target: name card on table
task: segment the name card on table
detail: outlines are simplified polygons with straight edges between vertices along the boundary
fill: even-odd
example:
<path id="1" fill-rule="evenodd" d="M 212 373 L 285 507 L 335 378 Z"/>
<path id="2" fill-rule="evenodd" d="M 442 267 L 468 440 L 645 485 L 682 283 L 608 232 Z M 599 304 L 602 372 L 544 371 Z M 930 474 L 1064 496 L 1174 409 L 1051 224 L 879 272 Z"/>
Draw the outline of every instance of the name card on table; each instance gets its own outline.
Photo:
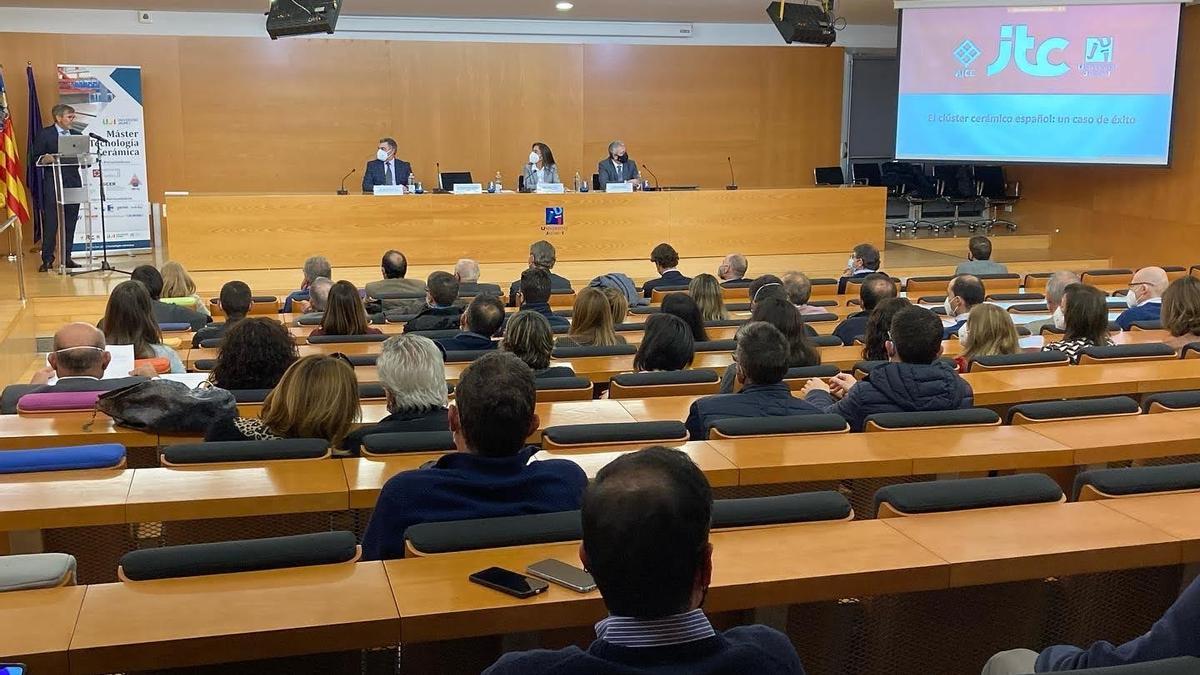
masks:
<path id="1" fill-rule="evenodd" d="M 565 192 L 564 184 L 560 183 L 539 183 L 536 187 L 535 192 L 538 194 L 564 194 Z"/>
<path id="2" fill-rule="evenodd" d="M 457 183 L 453 185 L 453 194 L 459 195 L 466 194 L 482 194 L 483 192 L 482 184 L 478 183 Z"/>
<path id="3" fill-rule="evenodd" d="M 396 196 L 406 194 L 406 187 L 403 185 L 378 185 L 374 187 L 374 195 L 379 196 Z"/>
<path id="4" fill-rule="evenodd" d="M 634 187 L 632 183 L 622 182 L 620 183 L 607 183 L 605 189 L 606 192 L 611 193 L 630 193 L 634 192 Z"/>

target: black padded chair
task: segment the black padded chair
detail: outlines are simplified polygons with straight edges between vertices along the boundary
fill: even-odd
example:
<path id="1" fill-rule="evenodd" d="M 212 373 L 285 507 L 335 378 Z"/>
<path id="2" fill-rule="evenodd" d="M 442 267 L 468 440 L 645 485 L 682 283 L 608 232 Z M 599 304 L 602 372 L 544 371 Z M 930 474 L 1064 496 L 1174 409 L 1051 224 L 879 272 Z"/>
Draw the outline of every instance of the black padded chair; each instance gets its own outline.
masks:
<path id="1" fill-rule="evenodd" d="M 697 353 L 708 352 L 720 352 L 727 351 L 732 352 L 736 347 L 736 341 L 733 339 L 726 339 L 722 340 L 712 340 L 699 342 L 695 342 L 695 347 L 694 351 Z"/>
<path id="2" fill-rule="evenodd" d="M 1040 314 L 1049 313 L 1048 305 L 1044 302 L 1039 303 L 1024 303 L 1012 305 L 1008 307 L 1007 312 L 1015 314 L 1029 313 Z"/>
<path id="3" fill-rule="evenodd" d="M 658 306 L 638 306 L 629 308 L 630 313 L 636 315 L 646 315 L 660 313 L 662 309 Z M 642 324 L 642 328 L 644 328 L 644 324 Z"/>
<path id="4" fill-rule="evenodd" d="M 1200 389 L 1190 391 L 1164 392 L 1148 395 L 1142 400 L 1142 410 L 1146 413 L 1161 413 L 1200 408 Z"/>
<path id="5" fill-rule="evenodd" d="M 970 360 L 968 367 L 968 372 L 984 372 L 994 370 L 1003 370 L 1017 368 L 1036 368 L 1070 366 L 1070 359 L 1065 353 L 1058 351 L 1046 351 L 1044 352 L 1020 352 L 1016 354 L 1006 355 L 983 356 Z"/>
<path id="6" fill-rule="evenodd" d="M 266 397 L 271 391 L 271 389 L 250 389 L 248 390 L 230 390 L 238 404 L 246 403 L 251 404 L 264 402 Z M 383 385 L 376 383 L 360 383 L 358 386 L 360 400 L 383 399 L 385 396 Z"/>
<path id="7" fill-rule="evenodd" d="M 471 362 L 486 354 L 492 353 L 496 350 L 471 350 L 467 351 L 446 351 L 444 354 L 444 361 L 447 363 L 460 363 Z"/>
<path id="8" fill-rule="evenodd" d="M 1184 464 L 1092 470 L 1079 473 L 1074 480 L 1073 499 L 1083 501 L 1161 493 L 1200 491 L 1200 463 L 1184 463 Z"/>
<path id="9" fill-rule="evenodd" d="M 611 378 L 609 386 L 609 395 L 611 399 L 625 399 L 663 396 L 708 395 L 718 393 L 720 378 L 716 371 L 709 369 L 691 369 L 687 370 L 619 374 Z"/>
<path id="10" fill-rule="evenodd" d="M 432 340 L 448 339 L 456 337 L 461 331 L 458 329 L 446 329 L 444 330 L 412 331 L 405 334 L 425 337 Z"/>
<path id="11" fill-rule="evenodd" d="M 167 466 L 178 466 L 217 463 L 276 461 L 277 460 L 322 459 L 330 456 L 329 442 L 324 439 L 279 439 L 269 440 L 209 442 L 194 444 L 178 444 L 165 446 L 162 453 L 162 465 Z"/>
<path id="12" fill-rule="evenodd" d="M 725 304 L 725 310 L 732 312 L 743 312 L 751 310 L 751 302 L 729 302 Z"/>
<path id="13" fill-rule="evenodd" d="M 223 341 L 223 337 L 217 337 L 204 340 L 200 341 L 200 348 L 211 349 L 218 348 L 222 345 Z"/>
<path id="14" fill-rule="evenodd" d="M 617 445 L 678 445 L 688 441 L 688 432 L 682 421 L 651 421 L 647 422 L 586 424 L 549 427 L 542 431 L 542 446 L 546 449 L 569 449 L 581 447 Z"/>
<path id="15" fill-rule="evenodd" d="M 844 418 L 835 414 L 811 414 L 803 415 L 744 418 L 725 418 L 714 421 L 708 428 L 708 439 L 712 440 L 755 437 L 847 433 L 851 430 Z"/>
<path id="16" fill-rule="evenodd" d="M 1095 346 L 1084 348 L 1079 360 L 1080 365 L 1131 361 L 1158 360 L 1166 360 L 1178 358 L 1174 348 L 1162 343 L 1144 343 L 1140 344 L 1127 344 L 1107 346 Z"/>
<path id="17" fill-rule="evenodd" d="M 321 324 L 323 320 L 323 316 L 317 315 L 319 316 L 304 316 L 297 318 L 295 322 L 297 326 L 317 326 Z"/>
<path id="18" fill-rule="evenodd" d="M 728 319 L 726 320 L 712 320 L 703 322 L 706 328 L 731 327 L 740 327 L 749 321 L 746 319 Z M 644 323 L 637 325 L 644 329 Z"/>
<path id="19" fill-rule="evenodd" d="M 363 456 L 380 455 L 388 455 L 421 452 L 453 451 L 457 449 L 451 431 L 432 431 L 430 432 L 403 432 L 368 434 L 363 439 Z"/>
<path id="20" fill-rule="evenodd" d="M 574 541 L 582 539 L 581 511 L 569 511 L 515 516 L 423 523 L 410 526 L 404 533 L 407 551 L 419 556 L 474 550 Z"/>
<path id="21" fill-rule="evenodd" d="M 841 166 L 829 166 L 827 167 L 818 167 L 814 168 L 814 184 L 817 186 L 841 186 L 846 184 L 844 172 Z"/>
<path id="22" fill-rule="evenodd" d="M 400 311 L 402 310 L 390 310 L 383 313 L 385 323 L 406 323 L 414 318 L 416 315 L 411 313 Z"/>
<path id="23" fill-rule="evenodd" d="M 535 386 L 538 402 L 546 402 L 580 400 L 592 400 L 594 391 L 594 386 L 590 379 L 582 377 L 544 377 L 535 379 Z"/>
<path id="24" fill-rule="evenodd" d="M 380 354 L 357 354 L 353 355 L 348 355 L 347 358 L 353 367 L 372 367 L 376 365 L 379 355 Z"/>
<path id="25" fill-rule="evenodd" d="M 876 162 L 856 162 L 852 164 L 852 174 L 856 183 L 868 186 L 880 187 L 884 185 L 880 164 Z"/>
<path id="26" fill-rule="evenodd" d="M 364 335 L 331 335 L 309 336 L 308 339 L 309 344 L 330 344 L 353 343 L 370 343 L 386 341 L 392 335 L 382 334 L 366 334 Z"/>
<path id="27" fill-rule="evenodd" d="M 877 518 L 882 518 L 983 508 L 1062 502 L 1065 498 L 1057 483 L 1044 474 L 1033 473 L 993 477 L 932 481 L 891 485 L 877 490 L 874 500 Z"/>
<path id="28" fill-rule="evenodd" d="M 840 317 L 836 314 L 826 312 L 828 313 L 816 314 L 802 315 L 802 320 L 804 323 L 827 322 L 834 322 L 839 321 Z"/>
<path id="29" fill-rule="evenodd" d="M 345 531 L 328 532 L 259 539 L 141 549 L 127 553 L 120 559 L 119 576 L 123 581 L 139 581 L 321 565 L 356 562 L 360 554 L 354 533 Z"/>
<path id="30" fill-rule="evenodd" d="M 1018 404 L 1009 409 L 1007 417 L 1008 423 L 1018 425 L 1072 419 L 1123 416 L 1140 414 L 1140 407 L 1134 399 L 1126 396 L 1115 396 L 1102 398 L 1053 401 Z"/>
<path id="31" fill-rule="evenodd" d="M 834 347 L 843 346 L 842 340 L 838 337 L 833 335 L 819 335 L 810 338 L 817 347 Z"/>
<path id="32" fill-rule="evenodd" d="M 976 165 L 975 170 L 976 189 L 985 217 L 978 225 L 988 230 L 997 225 L 1003 225 L 1012 232 L 1018 228 L 1015 222 L 997 218 L 998 208 L 1003 207 L 1010 207 L 1020 201 L 1020 182 L 1018 181 L 1011 185 L 1006 181 L 1003 166 Z"/>
<path id="33" fill-rule="evenodd" d="M 636 354 L 638 345 L 624 344 L 617 345 L 600 346 L 556 347 L 551 355 L 556 359 L 564 359 L 592 357 L 631 355 Z"/>
<path id="34" fill-rule="evenodd" d="M 762 526 L 782 524 L 849 520 L 853 518 L 853 511 L 849 502 L 842 494 L 834 491 L 817 491 L 764 497 L 714 500 L 712 511 L 712 528 L 719 529 Z"/>
<path id="35" fill-rule="evenodd" d="M 963 427 L 996 426 L 1001 425 L 1001 418 L 995 411 L 985 408 L 968 408 L 955 410 L 914 412 L 880 413 L 868 416 L 865 421 L 864 432 L 874 432 L 946 427 Z"/>
<path id="36" fill-rule="evenodd" d="M 814 366 L 804 366 L 789 368 L 784 377 L 784 381 L 793 380 L 802 380 L 806 381 L 812 378 L 826 378 L 833 377 L 841 372 L 838 366 L 834 364 L 826 364 Z"/>
<path id="37" fill-rule="evenodd" d="M 1200 358 L 1200 342 L 1193 342 L 1187 344 L 1180 350 L 1180 359 L 1193 359 Z"/>
<path id="38" fill-rule="evenodd" d="M 208 372 L 212 371 L 217 363 L 217 359 L 199 359 L 194 362 L 192 367 L 198 372 Z"/>
<path id="39" fill-rule="evenodd" d="M 1044 294 L 1033 292 L 1021 292 L 1019 293 L 1000 293 L 988 294 L 985 299 L 989 301 L 998 302 L 1021 302 L 1042 301 L 1046 300 Z"/>

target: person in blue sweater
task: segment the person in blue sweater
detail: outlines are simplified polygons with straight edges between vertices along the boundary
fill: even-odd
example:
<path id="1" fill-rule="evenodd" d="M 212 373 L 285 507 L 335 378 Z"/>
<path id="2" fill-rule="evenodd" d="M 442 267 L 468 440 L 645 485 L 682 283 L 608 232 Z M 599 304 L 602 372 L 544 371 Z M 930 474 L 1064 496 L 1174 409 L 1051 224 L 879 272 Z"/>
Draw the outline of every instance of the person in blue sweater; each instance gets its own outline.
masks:
<path id="1" fill-rule="evenodd" d="M 788 369 L 790 347 L 786 337 L 774 326 L 762 321 L 746 323 L 737 333 L 736 348 L 734 356 L 737 382 L 743 388 L 737 393 L 719 394 L 698 399 L 692 403 L 686 423 L 690 436 L 693 440 L 706 440 L 710 425 L 719 419 L 730 418 L 763 417 L 814 414 L 821 412 L 814 405 L 794 396 L 783 379 Z M 794 311 L 787 303 L 788 312 Z"/>
<path id="2" fill-rule="evenodd" d="M 535 410 L 535 389 L 533 373 L 526 364 L 512 354 L 493 351 L 475 360 L 462 372 L 448 415 L 449 425 L 458 451 L 443 456 L 430 467 L 400 473 L 385 482 L 362 540 L 363 559 L 372 560 L 404 558 L 406 528 L 419 523 L 546 513 L 579 509 L 587 480 L 586 474 L 576 463 L 565 460 L 529 461 L 538 448 L 525 446 L 525 439 L 540 426 Z"/>
<path id="3" fill-rule="evenodd" d="M 973 407 L 973 392 L 969 384 L 958 375 L 953 365 L 941 360 L 942 350 L 942 326 L 940 318 L 930 310 L 915 305 L 900 309 L 893 318 L 885 346 L 890 362 L 872 368 L 867 378 L 860 382 L 851 375 L 843 373 L 834 377 L 829 384 L 818 378 L 811 379 L 802 391 L 803 398 L 824 412 L 840 414 L 847 421 L 853 431 L 862 431 L 867 417 L 876 413 L 954 410 Z"/>
<path id="4" fill-rule="evenodd" d="M 1122 330 L 1129 331 L 1135 321 L 1159 321 L 1161 316 L 1162 297 L 1169 284 L 1167 273 L 1161 267 L 1147 267 L 1139 270 L 1134 274 L 1125 298 L 1128 309 L 1122 312 L 1115 320 Z"/>
<path id="5" fill-rule="evenodd" d="M 787 636 L 762 625 L 741 626 L 717 633 L 701 608 L 712 579 L 712 547 L 709 538 L 713 499 L 711 489 L 703 473 L 684 452 L 663 447 L 651 447 L 619 457 L 599 471 L 583 500 L 581 562 L 592 573 L 610 615 L 596 625 L 597 638 L 585 651 L 574 645 L 560 650 L 539 650 L 507 654 L 484 672 L 488 675 L 588 674 L 592 675 L 752 673 L 756 675 L 804 675 L 801 661 Z"/>
<path id="6" fill-rule="evenodd" d="M 1189 585 L 1160 619 L 1142 636 L 1118 646 L 1105 641 L 1098 641 L 1086 648 L 1067 645 L 1052 646 L 1039 653 L 1026 649 L 1011 650 L 997 654 L 985 665 L 981 675 L 1014 675 L 1030 673 L 1046 673 L 1116 666 L 1153 661 L 1182 656 L 1200 656 L 1200 577 Z"/>

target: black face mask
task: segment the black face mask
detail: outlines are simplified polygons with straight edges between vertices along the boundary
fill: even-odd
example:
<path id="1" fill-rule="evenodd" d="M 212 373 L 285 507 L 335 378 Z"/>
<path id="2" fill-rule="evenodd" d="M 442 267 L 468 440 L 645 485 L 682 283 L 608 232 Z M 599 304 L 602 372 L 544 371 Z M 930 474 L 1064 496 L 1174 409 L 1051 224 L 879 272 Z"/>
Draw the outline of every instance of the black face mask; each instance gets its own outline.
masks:
<path id="1" fill-rule="evenodd" d="M 621 163 L 624 163 L 628 161 L 628 153 L 623 153 L 623 154 L 615 156 L 614 157 L 615 160 Z"/>

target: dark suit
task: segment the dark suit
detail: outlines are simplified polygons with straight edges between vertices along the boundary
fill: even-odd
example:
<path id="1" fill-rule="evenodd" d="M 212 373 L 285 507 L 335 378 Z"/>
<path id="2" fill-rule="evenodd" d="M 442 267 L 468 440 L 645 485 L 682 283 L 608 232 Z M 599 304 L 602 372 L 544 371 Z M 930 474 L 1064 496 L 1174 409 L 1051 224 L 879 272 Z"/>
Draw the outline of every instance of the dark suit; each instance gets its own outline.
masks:
<path id="1" fill-rule="evenodd" d="M 552 292 L 569 292 L 573 290 L 569 279 L 548 271 L 550 275 Z M 516 307 L 516 295 L 521 289 L 519 279 L 510 285 L 508 300 L 508 307 Z M 460 295 L 462 295 L 461 286 L 460 288 Z"/>
<path id="2" fill-rule="evenodd" d="M 405 323 L 404 332 L 443 330 L 455 329 L 459 327 L 462 313 L 465 308 L 456 306 L 437 308 L 427 307 Z"/>
<path id="3" fill-rule="evenodd" d="M 803 415 L 821 413 L 820 409 L 811 403 L 794 396 L 787 385 L 782 382 L 768 385 L 747 385 L 740 393 L 711 395 L 692 402 L 686 424 L 692 440 L 705 440 L 710 426 L 719 419 Z"/>
<path id="4" fill-rule="evenodd" d="M 502 294 L 500 285 L 474 282 L 460 282 L 459 293 L 459 298 L 474 297 L 484 295 L 492 295 L 499 298 Z"/>
<path id="5" fill-rule="evenodd" d="M 193 331 L 198 331 L 203 328 L 211 321 L 211 317 L 202 313 L 180 306 L 155 300 L 152 303 L 152 312 L 156 322 L 160 324 L 179 323 L 187 323 Z"/>
<path id="6" fill-rule="evenodd" d="M 610 157 L 598 163 L 599 182 L 602 190 L 610 183 L 620 183 L 638 178 L 640 174 L 636 163 L 628 159 L 620 165 L 619 170 Z"/>
<path id="7" fill-rule="evenodd" d="M 846 317 L 834 330 L 832 334 L 842 340 L 843 344 L 847 346 L 853 345 L 855 339 L 865 335 L 866 328 L 869 320 L 870 312 L 866 311 L 860 311 Z"/>
<path id="8" fill-rule="evenodd" d="M 443 353 L 450 351 L 472 351 L 493 350 L 497 348 L 497 343 L 490 338 L 476 333 L 468 332 L 461 332 L 452 338 L 445 338 L 434 341 Z"/>
<path id="9" fill-rule="evenodd" d="M 42 256 L 43 262 L 48 263 L 54 259 L 58 232 L 58 217 L 56 191 L 53 167 L 42 167 L 42 183 L 41 206 L 43 215 Z M 36 163 L 41 156 L 58 153 L 58 143 L 59 133 L 57 125 L 51 125 L 40 130 L 35 136 L 30 161 Z M 67 204 L 63 206 L 65 240 L 64 247 L 64 257 L 70 261 L 79 210 L 79 204 Z M 82 180 L 78 167 L 62 167 L 61 174 L 64 188 L 75 188 L 82 187 Z M 81 135 L 77 132 L 72 130 L 69 135 Z"/>
<path id="10" fill-rule="evenodd" d="M 722 288 L 748 288 L 753 283 L 752 279 L 741 278 L 739 279 L 729 280 L 721 283 Z"/>
<path id="11" fill-rule="evenodd" d="M 30 393 L 52 393 L 75 392 L 110 391 L 146 381 L 144 377 L 131 377 L 97 380 L 89 378 L 72 378 L 58 380 L 54 385 L 24 385 L 16 384 L 5 387 L 0 397 L 0 414 L 16 414 L 18 400 L 23 396 Z"/>
<path id="12" fill-rule="evenodd" d="M 651 298 L 653 289 L 661 287 L 674 287 L 678 286 L 687 287 L 691 280 L 676 270 L 668 270 L 660 278 L 647 281 L 643 286 L 643 293 L 645 298 Z"/>
<path id="13" fill-rule="evenodd" d="M 444 431 L 449 431 L 447 408 L 437 408 L 432 410 L 395 412 L 390 414 L 373 425 L 363 426 L 349 433 L 343 441 L 342 448 L 357 456 L 360 452 L 363 439 L 369 434 Z"/>
<path id="14" fill-rule="evenodd" d="M 362 189 L 363 193 L 373 193 L 376 185 L 386 185 L 384 162 L 376 159 L 368 161 L 363 176 Z M 393 185 L 406 185 L 412 172 L 410 164 L 397 158 L 393 160 L 395 175 Z"/>

